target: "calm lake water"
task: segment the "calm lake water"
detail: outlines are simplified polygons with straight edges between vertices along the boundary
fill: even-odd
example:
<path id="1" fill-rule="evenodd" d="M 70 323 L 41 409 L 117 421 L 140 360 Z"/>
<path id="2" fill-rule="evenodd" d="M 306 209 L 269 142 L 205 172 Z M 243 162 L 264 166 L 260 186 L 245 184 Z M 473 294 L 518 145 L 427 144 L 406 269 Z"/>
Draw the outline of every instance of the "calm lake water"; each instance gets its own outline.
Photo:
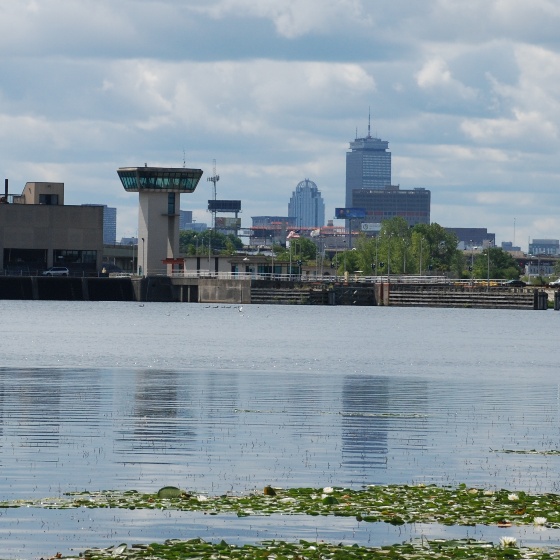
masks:
<path id="1" fill-rule="evenodd" d="M 262 491 L 263 486 L 344 486 L 357 488 L 365 484 L 410 483 L 465 484 L 541 492 L 560 492 L 560 456 L 505 454 L 502 450 L 560 450 L 560 388 L 557 347 L 560 313 L 552 311 L 374 308 L 244 305 L 243 310 L 225 305 L 0 301 L 0 500 L 57 496 L 73 490 L 125 489 L 154 492 L 166 484 L 211 494 Z M 22 508 L 0 510 L 0 558 L 29 558 L 80 551 L 87 547 L 196 537 L 257 542 L 266 538 L 314 538 L 373 544 L 397 543 L 417 535 L 499 537 L 492 528 L 395 527 L 340 518 L 237 518 L 173 512 L 102 510 L 48 510 Z M 560 544 L 559 532 L 523 528 L 510 531 L 526 543 Z"/>

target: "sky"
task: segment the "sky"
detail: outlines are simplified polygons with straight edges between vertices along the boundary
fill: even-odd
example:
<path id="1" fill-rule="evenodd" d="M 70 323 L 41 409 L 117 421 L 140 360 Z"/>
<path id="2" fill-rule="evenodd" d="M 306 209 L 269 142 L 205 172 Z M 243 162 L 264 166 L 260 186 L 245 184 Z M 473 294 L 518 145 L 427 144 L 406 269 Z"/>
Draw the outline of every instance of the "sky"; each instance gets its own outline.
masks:
<path id="1" fill-rule="evenodd" d="M 0 0 L 0 168 L 12 194 L 20 194 L 27 181 L 64 182 L 66 204 L 99 203 L 117 207 L 117 237 L 137 235 L 138 195 L 124 192 L 116 172 L 119 167 L 137 166 L 196 167 L 205 172 L 194 194 L 181 196 L 181 209 L 192 210 L 197 222 L 212 223 L 206 202 L 213 196 L 210 178 L 216 161 L 217 198 L 242 200 L 242 226 L 250 228 L 252 215 L 287 215 L 289 200 L 297 184 L 306 178 L 316 182 L 325 202 L 327 219 L 334 218 L 334 208 L 345 206 L 345 154 L 352 139 L 366 135 L 370 110 L 372 135 L 388 141 L 392 157 L 392 182 L 404 189 L 423 187 L 431 190 L 431 221 L 447 227 L 485 227 L 496 235 L 497 243 L 512 241 L 526 250 L 529 239 L 560 238 L 558 211 L 560 204 L 560 2 L 556 0 L 391 0 L 29 0 Z"/>

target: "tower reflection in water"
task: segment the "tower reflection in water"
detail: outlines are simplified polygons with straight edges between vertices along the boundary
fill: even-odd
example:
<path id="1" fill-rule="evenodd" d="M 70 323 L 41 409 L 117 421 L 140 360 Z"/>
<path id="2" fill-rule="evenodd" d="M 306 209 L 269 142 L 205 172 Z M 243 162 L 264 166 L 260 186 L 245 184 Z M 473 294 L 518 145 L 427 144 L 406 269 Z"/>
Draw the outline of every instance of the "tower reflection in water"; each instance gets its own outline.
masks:
<path id="1" fill-rule="evenodd" d="M 377 376 L 351 375 L 345 377 L 343 385 L 342 438 L 342 462 L 347 469 L 362 477 L 371 469 L 389 469 L 393 452 L 401 459 L 403 450 L 417 450 L 425 447 L 428 400 L 427 382 L 406 379 Z"/>

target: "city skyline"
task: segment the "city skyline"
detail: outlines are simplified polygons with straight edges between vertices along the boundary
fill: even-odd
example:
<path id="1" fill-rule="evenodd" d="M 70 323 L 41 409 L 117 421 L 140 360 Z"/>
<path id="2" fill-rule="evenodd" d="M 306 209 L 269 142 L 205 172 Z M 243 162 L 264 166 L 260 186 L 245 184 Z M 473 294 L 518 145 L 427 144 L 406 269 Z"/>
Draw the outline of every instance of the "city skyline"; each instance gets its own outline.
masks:
<path id="1" fill-rule="evenodd" d="M 220 179 L 219 198 L 243 200 L 242 226 L 249 227 L 251 215 L 283 215 L 292 185 L 309 176 L 319 185 L 326 204 L 326 219 L 334 218 L 334 208 L 345 206 L 345 159 L 350 139 L 367 137 L 368 111 L 371 106 L 371 136 L 391 142 L 392 183 L 404 189 L 425 188 L 432 193 L 431 220 L 445 226 L 490 228 L 500 241 L 506 240 L 527 249 L 528 239 L 560 238 L 560 225 L 556 210 L 560 202 L 560 104 L 558 100 L 560 53 L 560 7 L 549 0 L 536 0 L 530 4 L 516 0 L 473 0 L 466 4 L 437 0 L 399 0 L 383 6 L 362 0 L 264 0 L 255 4 L 246 0 L 148 0 L 144 2 L 88 0 L 78 4 L 62 0 L 2 3 L 0 20 L 3 80 L 0 89 L 0 166 L 12 193 L 19 194 L 27 181 L 65 182 L 68 204 L 95 203 L 118 209 L 118 238 L 137 234 L 138 207 L 121 189 L 115 170 L 128 166 L 195 167 L 211 177 L 215 158 Z M 181 197 L 181 209 L 193 211 L 196 222 L 210 222 L 206 204 L 212 187 L 204 180 L 195 193 Z"/>

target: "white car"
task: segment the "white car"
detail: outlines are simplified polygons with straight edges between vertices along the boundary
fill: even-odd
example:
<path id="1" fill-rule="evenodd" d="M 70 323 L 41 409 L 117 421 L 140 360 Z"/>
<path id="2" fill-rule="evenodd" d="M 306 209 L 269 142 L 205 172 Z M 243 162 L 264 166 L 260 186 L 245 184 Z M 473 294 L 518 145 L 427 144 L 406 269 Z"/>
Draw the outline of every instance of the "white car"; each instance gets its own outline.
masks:
<path id="1" fill-rule="evenodd" d="M 549 283 L 549 287 L 560 287 L 560 278 L 558 278 L 558 279 Z"/>
<path id="2" fill-rule="evenodd" d="M 50 276 L 69 276 L 69 269 L 65 267 L 52 267 L 47 270 L 43 272 L 43 275 Z"/>

